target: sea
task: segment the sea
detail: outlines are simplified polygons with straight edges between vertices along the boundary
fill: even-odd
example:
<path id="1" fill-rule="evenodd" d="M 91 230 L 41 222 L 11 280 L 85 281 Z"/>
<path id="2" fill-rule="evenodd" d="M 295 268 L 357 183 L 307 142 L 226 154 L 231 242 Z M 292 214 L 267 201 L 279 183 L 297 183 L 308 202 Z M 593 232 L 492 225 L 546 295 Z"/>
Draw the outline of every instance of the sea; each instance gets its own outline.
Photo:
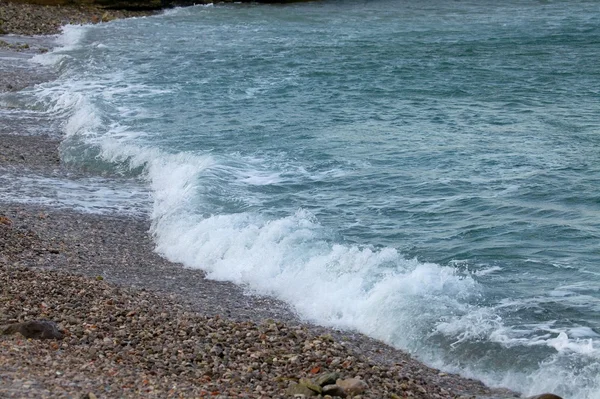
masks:
<path id="1" fill-rule="evenodd" d="M 550 391 L 567 399 L 600 399 L 600 1 L 584 0 L 328 0 L 290 4 L 213 4 L 171 9 L 158 15 L 86 26 L 66 26 L 50 52 L 25 59 L 29 67 L 51 71 L 57 78 L 20 91 L 0 94 L 0 113 L 33 134 L 59 134 L 62 163 L 89 176 L 76 179 L 4 173 L 0 199 L 74 208 L 83 212 L 134 214 L 149 218 L 157 252 L 177 263 L 204 270 L 210 279 L 233 281 L 249 291 L 283 300 L 304 320 L 333 328 L 358 331 L 406 351 L 428 365 L 478 379 L 493 387 L 507 387 L 529 395 Z"/>

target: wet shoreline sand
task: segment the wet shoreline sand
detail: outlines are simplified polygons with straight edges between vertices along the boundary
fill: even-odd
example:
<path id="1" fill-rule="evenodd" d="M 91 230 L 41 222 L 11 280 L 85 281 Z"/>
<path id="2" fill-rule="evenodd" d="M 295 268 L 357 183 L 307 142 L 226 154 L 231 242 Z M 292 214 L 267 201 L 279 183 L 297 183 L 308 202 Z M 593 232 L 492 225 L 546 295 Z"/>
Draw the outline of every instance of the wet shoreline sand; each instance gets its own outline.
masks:
<path id="1" fill-rule="evenodd" d="M 68 209 L 12 202 L 0 202 L 0 325 L 43 318 L 55 321 L 67 336 L 61 341 L 24 339 L 19 334 L 0 336 L 0 396 L 7 397 L 148 397 L 293 397 L 289 389 L 303 378 L 313 379 L 328 372 L 337 372 L 342 379 L 359 377 L 369 385 L 360 398 L 506 398 L 519 396 L 511 391 L 489 389 L 479 382 L 429 368 L 402 352 L 361 334 L 315 326 L 300 320 L 289 306 L 274 299 L 249 293 L 232 283 L 208 280 L 202 271 L 188 269 L 168 261 L 155 253 L 147 219 L 143 217 L 81 213 Z M 73 172 L 59 160 L 59 136 L 45 136 L 14 128 L 0 132 L 0 171 L 21 174 L 35 173 L 68 178 Z M 0 91 L 17 90 L 48 79 L 49 75 L 37 76 L 30 71 L 19 75 L 19 87 L 2 87 Z M 17 47 L 6 51 L 23 51 Z"/>

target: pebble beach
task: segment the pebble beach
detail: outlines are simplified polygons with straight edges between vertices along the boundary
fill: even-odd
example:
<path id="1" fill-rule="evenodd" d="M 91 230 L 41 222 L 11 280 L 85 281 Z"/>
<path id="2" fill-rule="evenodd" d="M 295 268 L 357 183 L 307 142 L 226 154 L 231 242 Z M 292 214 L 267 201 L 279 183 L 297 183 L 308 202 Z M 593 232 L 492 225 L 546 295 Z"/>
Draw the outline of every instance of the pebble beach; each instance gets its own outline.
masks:
<path id="1" fill-rule="evenodd" d="M 205 279 L 203 271 L 184 268 L 155 254 L 146 217 L 83 213 L 73 210 L 35 204 L 0 202 L 0 350 L 0 398 L 167 398 L 242 397 L 253 398 L 322 397 L 450 399 L 455 398 L 506 399 L 521 396 L 516 392 L 486 387 L 482 383 L 427 367 L 407 354 L 361 334 L 315 326 L 299 318 L 287 305 L 230 283 Z M 82 173 L 62 164 L 59 154 L 60 136 L 33 134 L 9 123 L 0 123 L 0 173 L 25 174 L 31 173 L 68 178 Z M 1 2 L 2 34 L 31 35 L 56 34 L 65 23 L 99 23 L 113 19 L 146 14 L 85 8 L 55 8 Z M 14 91 L 53 78 L 45 72 L 15 71 L 0 77 L 0 92 Z M 30 339 L 8 327 L 36 320 L 50 320 L 61 331 L 62 339 Z M 10 36 L 0 36 L 1 51 L 40 53 L 48 50 L 44 44 L 32 45 Z M 555 399 L 551 394 L 539 399 Z"/>

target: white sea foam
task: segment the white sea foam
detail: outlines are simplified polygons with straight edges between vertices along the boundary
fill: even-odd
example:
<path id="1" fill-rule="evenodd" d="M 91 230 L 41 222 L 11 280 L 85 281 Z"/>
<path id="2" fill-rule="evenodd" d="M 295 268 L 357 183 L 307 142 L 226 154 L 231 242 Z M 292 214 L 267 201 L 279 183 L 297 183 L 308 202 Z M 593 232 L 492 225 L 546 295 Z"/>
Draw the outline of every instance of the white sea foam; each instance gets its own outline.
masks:
<path id="1" fill-rule="evenodd" d="M 566 328 L 554 328 L 547 325 L 539 324 L 530 326 L 528 330 L 518 330 L 514 327 L 507 327 L 503 326 L 489 332 L 489 336 L 483 337 L 490 341 L 499 343 L 506 347 L 525 346 L 546 346 L 555 349 L 557 353 L 578 353 L 595 359 L 600 357 L 600 345 L 592 339 L 598 336 L 591 330 L 582 330 Z M 531 336 L 531 329 L 537 329 L 546 333 L 544 335 L 539 332 L 534 336 Z M 591 336 L 582 337 L 581 334 L 589 334 L 591 332 Z"/>
<path id="2" fill-rule="evenodd" d="M 240 180 L 246 184 L 259 186 L 264 185 L 269 185 L 277 183 L 281 181 L 280 173 L 274 172 L 270 173 L 266 173 L 256 172 L 254 173 L 246 172 L 242 175 Z"/>
<path id="3" fill-rule="evenodd" d="M 36 55 L 29 60 L 32 62 L 43 65 L 55 65 L 65 58 L 67 52 L 78 47 L 85 34 L 85 33 L 89 26 L 87 25 L 67 25 L 62 27 L 62 34 L 56 36 L 55 45 L 58 46 L 46 53 Z"/>
<path id="4" fill-rule="evenodd" d="M 79 45 L 85 34 L 89 26 L 83 25 L 67 25 L 62 28 L 62 34 L 58 36 L 57 43 L 63 51 L 71 50 L 75 48 Z"/>
<path id="5" fill-rule="evenodd" d="M 502 271 L 502 268 L 498 266 L 492 266 L 492 267 L 480 269 L 481 270 L 477 270 L 472 273 L 474 275 L 482 277 L 482 276 L 486 276 L 493 273 L 497 272 Z"/>
<path id="6" fill-rule="evenodd" d="M 484 370 L 470 366 L 464 366 L 457 367 L 447 363 L 431 361 L 432 365 L 453 372 L 459 373 L 464 376 L 481 380 L 491 387 L 507 387 L 519 392 L 526 396 L 537 395 L 543 392 L 553 392 L 566 399 L 596 399 L 600 397 L 600 362 L 592 362 L 585 364 L 579 362 L 578 355 L 561 353 L 552 355 L 538 365 L 537 369 L 529 373 L 513 370 Z"/>
<path id="7" fill-rule="evenodd" d="M 533 324 L 515 325 L 507 325 L 500 315 L 503 308 L 523 309 L 535 307 L 549 299 L 543 298 L 530 298 L 526 300 L 506 300 L 495 306 L 476 308 L 461 316 L 455 316 L 444 322 L 438 323 L 434 331 L 454 340 L 452 346 L 467 342 L 486 342 L 498 344 L 505 348 L 526 350 L 526 348 L 539 347 L 551 349 L 552 354 L 540 363 L 537 368 L 527 373 L 515 370 L 499 372 L 462 366 L 458 367 L 431 358 L 431 364 L 481 380 L 491 386 L 508 387 L 529 395 L 547 391 L 554 392 L 568 398 L 596 399 L 600 396 L 600 343 L 597 333 L 588 327 L 563 327 L 556 321 Z"/>
<path id="8" fill-rule="evenodd" d="M 301 210 L 283 219 L 269 220 L 257 214 L 218 215 L 202 218 L 180 207 L 182 213 L 158 214 L 152 230 L 157 242 L 157 250 L 172 260 L 207 271 L 210 278 L 232 281 L 246 286 L 254 291 L 275 296 L 292 304 L 299 314 L 310 320 L 336 327 L 356 329 L 383 339 L 406 340 L 397 344 L 410 345 L 410 338 L 420 333 L 419 326 L 427 317 L 416 317 L 426 310 L 461 307 L 460 300 L 477 293 L 477 285 L 472 279 L 458 276 L 454 269 L 405 259 L 393 248 L 378 250 L 328 243 L 324 230 L 309 211 Z"/>

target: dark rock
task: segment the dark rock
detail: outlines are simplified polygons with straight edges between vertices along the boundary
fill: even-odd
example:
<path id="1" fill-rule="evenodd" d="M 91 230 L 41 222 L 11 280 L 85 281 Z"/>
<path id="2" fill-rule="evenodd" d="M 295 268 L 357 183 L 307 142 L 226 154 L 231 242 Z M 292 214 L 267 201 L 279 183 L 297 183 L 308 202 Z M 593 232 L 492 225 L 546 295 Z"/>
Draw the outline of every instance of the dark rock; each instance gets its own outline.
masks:
<path id="1" fill-rule="evenodd" d="M 95 4 L 107 9 L 120 10 L 142 11 L 153 10 L 158 10 L 162 8 L 168 7 L 172 5 L 172 1 L 152 0 L 95 0 Z M 190 1 L 183 5 L 192 5 Z M 201 1 L 197 3 L 203 3 Z"/>
<path id="2" fill-rule="evenodd" d="M 45 320 L 36 320 L 20 323 L 15 323 L 2 327 L 2 334 L 6 335 L 11 334 L 18 333 L 22 334 L 25 338 L 42 339 L 62 339 L 63 335 L 59 330 L 57 326 L 53 321 Z"/>
<path id="3" fill-rule="evenodd" d="M 525 399 L 562 399 L 562 398 L 556 395 L 548 393 L 538 395 L 534 396 L 532 396 Z"/>
<path id="4" fill-rule="evenodd" d="M 315 383 L 320 386 L 322 387 L 326 385 L 328 385 L 335 384 L 336 380 L 340 378 L 340 374 L 335 372 L 330 372 L 332 373 L 326 373 L 322 374 L 315 379 Z"/>
<path id="5" fill-rule="evenodd" d="M 323 386 L 322 390 L 322 394 L 325 395 L 329 395 L 333 397 L 338 397 L 345 398 L 347 395 L 343 388 L 335 384 L 331 384 Z"/>
<path id="6" fill-rule="evenodd" d="M 211 348 L 210 353 L 211 353 L 221 358 L 225 357 L 224 356 L 224 350 L 223 346 L 219 343 L 217 343 Z"/>

